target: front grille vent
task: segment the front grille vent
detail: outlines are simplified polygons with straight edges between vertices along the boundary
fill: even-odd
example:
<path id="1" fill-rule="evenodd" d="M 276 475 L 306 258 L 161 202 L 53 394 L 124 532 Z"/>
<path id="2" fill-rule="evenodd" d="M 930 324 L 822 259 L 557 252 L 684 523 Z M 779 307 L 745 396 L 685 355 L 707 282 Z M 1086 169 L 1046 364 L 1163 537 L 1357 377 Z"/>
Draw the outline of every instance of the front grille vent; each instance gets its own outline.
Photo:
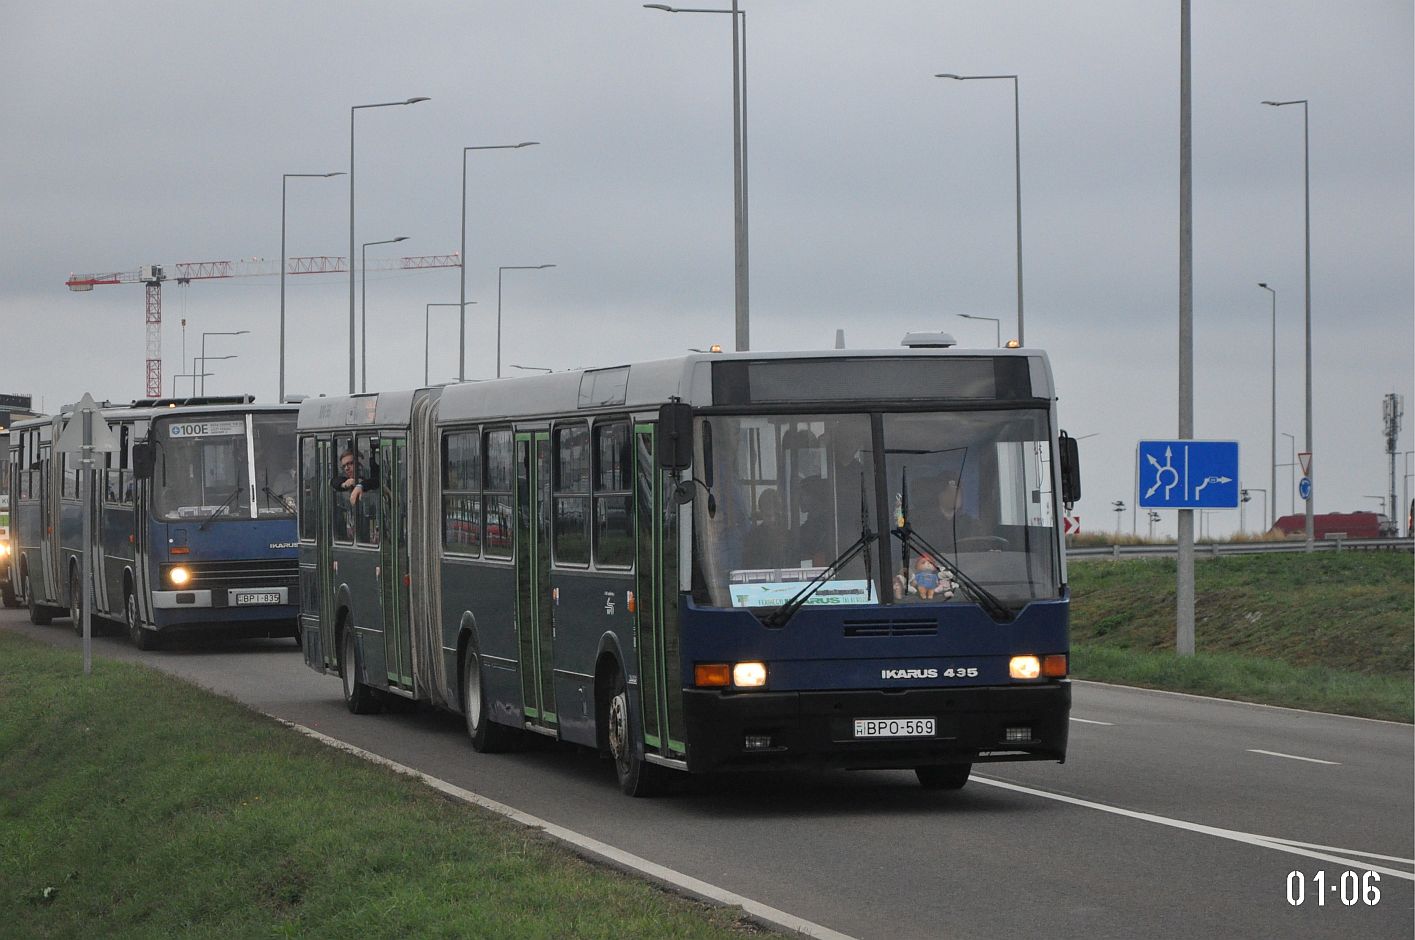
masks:
<path id="1" fill-rule="evenodd" d="M 843 625 L 845 638 L 884 637 L 911 637 L 936 636 L 938 629 L 938 621 L 934 618 L 897 618 L 885 620 L 846 620 Z"/>
<path id="2" fill-rule="evenodd" d="M 190 587 L 196 589 L 214 589 L 256 586 L 295 586 L 298 581 L 298 559 L 281 559 L 277 560 L 257 560 L 185 563 L 192 575 Z"/>

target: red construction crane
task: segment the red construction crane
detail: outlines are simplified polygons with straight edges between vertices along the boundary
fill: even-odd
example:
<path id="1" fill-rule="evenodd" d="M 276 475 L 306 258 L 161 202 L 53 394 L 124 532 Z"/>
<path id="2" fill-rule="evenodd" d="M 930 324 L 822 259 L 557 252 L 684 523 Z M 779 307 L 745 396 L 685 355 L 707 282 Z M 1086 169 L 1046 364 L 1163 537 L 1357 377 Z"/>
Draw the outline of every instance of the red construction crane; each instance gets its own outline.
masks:
<path id="1" fill-rule="evenodd" d="M 279 275 L 280 263 L 255 259 L 250 261 L 220 261 L 179 263 L 171 267 L 176 273 L 169 275 L 163 265 L 146 265 L 135 271 L 78 275 L 72 273 L 65 283 L 71 291 L 88 291 L 99 285 L 142 283 L 146 289 L 145 319 L 146 325 L 146 398 L 162 398 L 161 317 L 161 284 L 168 279 L 184 285 L 192 280 Z M 370 261 L 365 270 L 377 271 L 453 267 L 461 265 L 460 255 L 455 253 L 448 255 L 416 256 Z M 350 269 L 346 258 L 328 256 L 288 257 L 285 269 L 286 275 L 337 273 L 347 273 Z"/>

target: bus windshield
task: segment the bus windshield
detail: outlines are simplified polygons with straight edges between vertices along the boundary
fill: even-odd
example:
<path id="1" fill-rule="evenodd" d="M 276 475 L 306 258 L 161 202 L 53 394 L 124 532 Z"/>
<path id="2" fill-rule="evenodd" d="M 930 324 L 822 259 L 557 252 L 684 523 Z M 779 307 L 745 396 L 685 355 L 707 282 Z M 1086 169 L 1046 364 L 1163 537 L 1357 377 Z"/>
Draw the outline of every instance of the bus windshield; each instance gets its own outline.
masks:
<path id="1" fill-rule="evenodd" d="M 717 416 L 701 419 L 697 448 L 707 493 L 694 500 L 695 526 L 708 603 L 714 606 L 768 608 L 782 605 L 870 532 L 878 535 L 805 600 L 806 606 L 969 601 L 971 596 L 950 576 L 955 569 L 1011 607 L 1058 595 L 1060 578 L 1050 479 L 1050 438 L 1046 411 L 1038 409 L 888 414 Z M 879 486 L 883 491 L 885 518 L 878 518 Z M 884 452 L 875 453 L 876 427 Z"/>
<path id="2" fill-rule="evenodd" d="M 258 414 L 253 416 L 254 450 L 247 435 L 245 416 L 237 414 L 194 418 L 187 417 L 156 421 L 154 437 L 158 444 L 153 484 L 155 513 L 162 519 L 188 521 L 289 517 L 294 514 L 294 415 L 284 414 Z M 251 504 L 251 469 L 255 470 L 255 513 Z"/>

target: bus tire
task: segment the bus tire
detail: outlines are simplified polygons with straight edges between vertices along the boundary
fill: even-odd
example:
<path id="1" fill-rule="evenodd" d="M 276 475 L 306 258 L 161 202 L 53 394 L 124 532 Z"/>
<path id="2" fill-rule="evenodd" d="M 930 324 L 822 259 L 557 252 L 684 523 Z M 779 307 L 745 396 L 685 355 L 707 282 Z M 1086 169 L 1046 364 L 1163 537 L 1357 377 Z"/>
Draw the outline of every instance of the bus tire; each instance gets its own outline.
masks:
<path id="1" fill-rule="evenodd" d="M 354 638 L 354 628 L 350 625 L 344 629 L 341 637 L 339 665 L 345 705 L 352 714 L 370 714 L 378 711 L 381 703 L 374 690 L 359 680 L 356 665 L 356 654 Z"/>
<path id="2" fill-rule="evenodd" d="M 508 751 L 513 743 L 514 730 L 491 720 L 480 665 L 480 658 L 474 645 L 468 649 L 464 658 L 461 692 L 463 701 L 465 723 L 474 750 L 480 753 L 498 753 Z"/>
<path id="3" fill-rule="evenodd" d="M 960 790 L 965 786 L 970 776 L 972 763 L 921 766 L 914 769 L 920 785 L 925 789 L 934 790 Z"/>
<path id="4" fill-rule="evenodd" d="M 37 602 L 32 584 L 26 574 L 24 586 L 27 600 L 30 622 L 35 625 L 48 625 L 52 623 L 53 615 L 51 608 Z"/>
<path id="5" fill-rule="evenodd" d="M 630 797 L 649 797 L 660 795 L 665 789 L 667 772 L 664 768 L 645 761 L 637 745 L 642 740 L 637 721 L 628 702 L 627 689 L 622 672 L 616 668 L 612 676 L 606 712 L 604 718 L 609 747 L 620 789 Z"/>
<path id="6" fill-rule="evenodd" d="M 137 649 L 144 651 L 150 651 L 158 648 L 160 639 L 159 635 L 154 631 L 145 630 L 141 621 L 135 591 L 129 586 L 125 591 L 124 613 L 126 629 L 130 640 Z"/>
<path id="7" fill-rule="evenodd" d="M 0 600 L 5 608 L 15 609 L 21 606 L 20 602 L 11 584 L 7 582 L 0 585 Z"/>

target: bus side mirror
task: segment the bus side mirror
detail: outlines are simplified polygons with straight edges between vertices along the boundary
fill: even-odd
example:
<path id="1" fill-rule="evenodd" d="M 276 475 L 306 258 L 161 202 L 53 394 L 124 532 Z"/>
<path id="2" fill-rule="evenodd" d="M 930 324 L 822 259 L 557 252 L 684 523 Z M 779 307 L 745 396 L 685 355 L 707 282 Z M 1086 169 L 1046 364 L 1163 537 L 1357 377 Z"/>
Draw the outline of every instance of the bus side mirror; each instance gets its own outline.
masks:
<path id="1" fill-rule="evenodd" d="M 657 442 L 657 463 L 662 470 L 680 471 L 691 466 L 693 453 L 692 430 L 692 407 L 686 403 L 676 401 L 661 405 L 659 412 Z"/>
<path id="2" fill-rule="evenodd" d="M 132 451 L 133 469 L 134 477 L 139 480 L 146 480 L 152 478 L 155 462 L 155 456 L 154 445 L 150 442 L 143 441 L 134 443 Z"/>
<path id="3" fill-rule="evenodd" d="M 1079 462 L 1079 451 L 1076 439 L 1072 438 L 1063 431 L 1058 438 L 1061 481 L 1061 491 L 1062 501 L 1068 509 L 1081 498 L 1081 486 Z"/>

